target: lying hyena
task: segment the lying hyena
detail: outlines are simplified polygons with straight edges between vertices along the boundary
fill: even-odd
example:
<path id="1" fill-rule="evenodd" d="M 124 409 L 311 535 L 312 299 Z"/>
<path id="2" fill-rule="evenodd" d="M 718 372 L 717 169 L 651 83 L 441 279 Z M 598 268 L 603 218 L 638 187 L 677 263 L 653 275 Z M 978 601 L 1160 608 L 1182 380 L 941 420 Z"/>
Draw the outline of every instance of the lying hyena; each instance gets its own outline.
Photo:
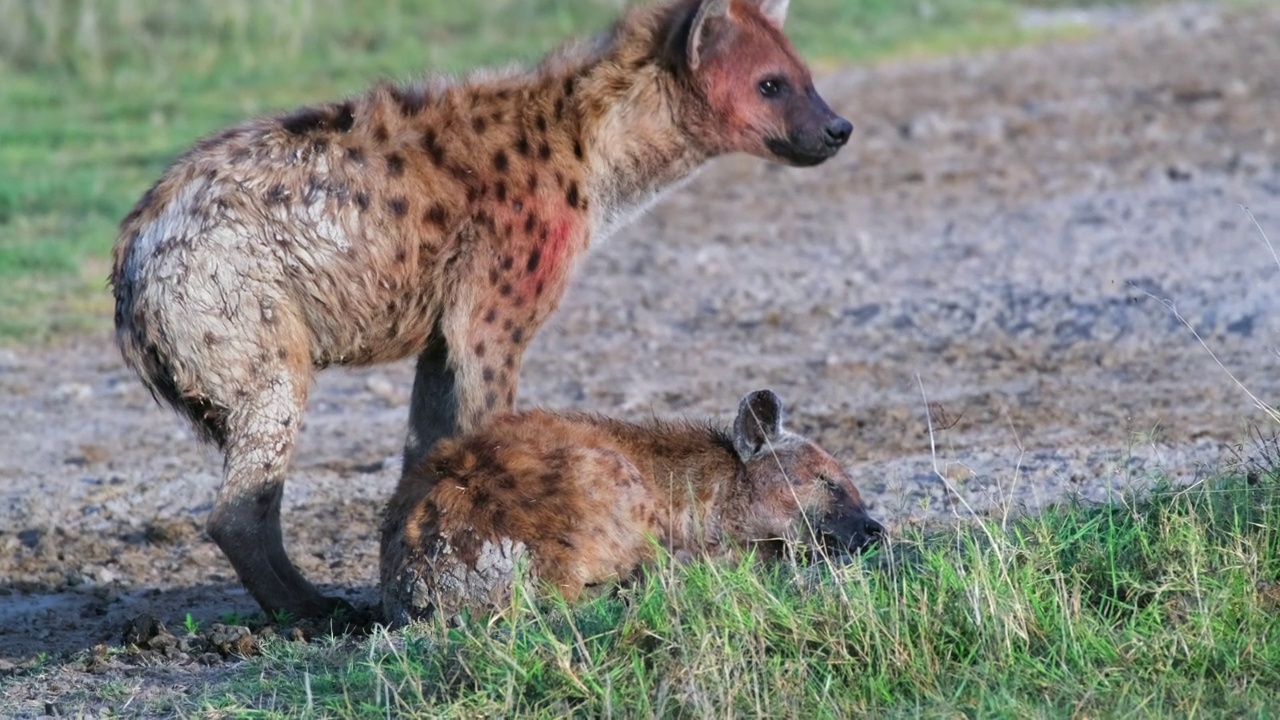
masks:
<path id="1" fill-rule="evenodd" d="M 659 7 L 633 8 L 601 39 L 554 52 L 533 70 L 406 86 L 384 84 L 358 97 L 243 123 L 199 143 L 171 166 L 124 220 L 114 252 L 115 323 L 122 354 L 155 396 L 173 405 L 224 452 L 224 476 L 207 528 L 261 608 L 307 616 L 325 613 L 338 601 L 322 596 L 294 567 L 283 547 L 279 514 L 284 477 L 314 371 L 333 365 L 367 365 L 418 356 L 404 460 L 412 468 L 438 438 L 474 428 L 489 415 L 513 408 L 523 350 L 558 303 L 581 253 L 714 156 L 740 151 L 798 166 L 815 165 L 835 155 L 852 130 L 816 93 L 809 72 L 781 32 L 786 0 L 680 0 Z"/>
<path id="2" fill-rule="evenodd" d="M 627 579 L 653 559 L 653 539 L 677 559 L 731 557 L 749 545 L 762 549 L 764 557 L 775 557 L 802 542 L 842 552 L 859 550 L 883 535 L 882 527 L 868 515 L 855 486 L 836 460 L 811 441 L 782 429 L 780 399 L 768 389 L 744 397 L 731 431 L 686 423 L 658 422 L 635 424 L 584 414 L 555 414 L 539 411 L 500 416 L 473 434 L 441 441 L 420 465 L 407 470 L 386 509 L 381 538 L 381 590 L 385 619 L 394 626 L 426 618 L 438 610 L 451 618 L 461 610 L 498 610 L 510 602 L 515 567 L 525 561 L 532 581 L 556 589 L 571 602 L 588 586 Z"/>

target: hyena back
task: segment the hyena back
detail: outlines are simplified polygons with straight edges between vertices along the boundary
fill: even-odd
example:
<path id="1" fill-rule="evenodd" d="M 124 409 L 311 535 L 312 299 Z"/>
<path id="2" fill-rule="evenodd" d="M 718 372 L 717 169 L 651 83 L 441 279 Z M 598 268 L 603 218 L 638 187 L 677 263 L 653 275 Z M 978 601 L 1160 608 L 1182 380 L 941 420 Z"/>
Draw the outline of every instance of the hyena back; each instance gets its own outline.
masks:
<path id="1" fill-rule="evenodd" d="M 573 267 L 583 251 L 715 156 L 739 151 L 797 166 L 818 164 L 838 152 L 852 129 L 814 91 L 810 74 L 780 30 L 787 3 L 776 0 L 682 0 L 630 10 L 598 40 L 558 49 L 533 69 L 406 85 L 384 83 L 357 97 L 244 122 L 198 143 L 162 174 L 122 223 L 110 279 L 116 300 L 115 321 L 121 352 L 156 397 L 174 406 L 224 452 L 224 476 L 207 528 L 262 609 L 312 617 L 336 606 L 298 573 L 284 550 L 279 519 L 283 481 L 313 373 L 330 365 L 366 365 L 417 356 L 404 463 L 411 468 L 438 439 L 513 407 L 523 350 L 561 298 Z"/>
<path id="2" fill-rule="evenodd" d="M 496 417 L 473 434 L 441 441 L 420 465 L 407 472 L 385 510 L 381 539 L 380 572 L 384 618 L 395 626 L 441 614 L 453 619 L 460 610 L 494 611 L 508 606 L 522 562 L 532 591 L 555 589 L 571 602 L 587 589 L 629 579 L 652 561 L 656 542 L 678 560 L 733 557 L 751 546 L 772 560 L 802 544 L 836 553 L 855 552 L 880 539 L 884 529 L 869 516 L 854 484 L 837 461 L 810 440 L 783 429 L 781 402 L 772 391 L 760 390 L 742 399 L 732 430 L 680 422 L 629 423 L 586 414 L 556 414 L 537 410 Z"/>

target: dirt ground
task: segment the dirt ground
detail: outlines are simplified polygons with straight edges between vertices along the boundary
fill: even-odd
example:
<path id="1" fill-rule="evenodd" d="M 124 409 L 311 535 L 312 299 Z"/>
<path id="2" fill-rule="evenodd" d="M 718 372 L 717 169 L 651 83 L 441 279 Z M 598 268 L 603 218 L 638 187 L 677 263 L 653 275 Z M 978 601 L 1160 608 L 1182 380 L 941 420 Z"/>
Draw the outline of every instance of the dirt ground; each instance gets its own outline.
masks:
<path id="1" fill-rule="evenodd" d="M 791 170 L 740 156 L 719 161 L 633 226 L 592 252 L 553 323 L 539 334 L 523 369 L 520 404 L 596 410 L 634 418 L 653 413 L 730 418 L 740 395 L 770 386 L 788 403 L 792 426 L 811 433 L 849 464 L 879 517 L 893 529 L 959 512 L 1034 509 L 1076 493 L 1093 500 L 1129 491 L 1157 472 L 1185 482 L 1259 458 L 1249 428 L 1268 438 L 1276 432 L 1231 375 L 1266 402 L 1280 397 L 1278 263 L 1241 206 L 1247 206 L 1275 242 L 1280 236 L 1280 6 L 1236 16 L 1209 4 L 1086 16 L 1100 31 L 1090 39 L 942 60 L 901 61 L 831 73 L 819 82 L 824 95 L 856 124 L 853 141 L 837 160 L 817 169 Z M 212 641 L 139 668 L 93 666 L 93 645 L 121 646 L 128 623 L 147 612 L 177 630 L 187 613 L 210 624 L 257 610 L 202 527 L 218 483 L 219 459 L 145 392 L 105 333 L 42 350 L 0 350 L 0 674 L 0 714 L 54 713 L 68 689 L 125 676 L 141 686 L 197 687 L 219 668 Z M 365 370 L 325 372 L 315 386 L 286 493 L 286 543 L 306 575 L 359 603 L 374 601 L 378 514 L 397 477 L 413 368 L 407 362 Z M 1220 366 L 1165 304 L 1181 312 L 1231 374 Z M 946 491 L 935 466 L 960 494 Z"/>

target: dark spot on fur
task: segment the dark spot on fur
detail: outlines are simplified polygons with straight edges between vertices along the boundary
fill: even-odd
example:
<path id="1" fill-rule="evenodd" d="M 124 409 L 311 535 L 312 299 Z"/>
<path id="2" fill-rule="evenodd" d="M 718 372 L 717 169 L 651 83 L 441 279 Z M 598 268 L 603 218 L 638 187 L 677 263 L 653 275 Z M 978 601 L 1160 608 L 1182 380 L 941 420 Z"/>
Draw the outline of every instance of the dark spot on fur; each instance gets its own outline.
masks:
<path id="1" fill-rule="evenodd" d="M 580 140 L 575 139 L 573 143 L 573 150 L 575 158 L 580 161 L 584 159 L 584 152 Z"/>
<path id="2" fill-rule="evenodd" d="M 280 124 L 285 131 L 295 135 L 301 135 L 326 128 L 331 120 L 331 113 L 315 108 L 302 108 L 288 114 L 281 119 Z"/>
<path id="3" fill-rule="evenodd" d="M 543 280 L 539 280 L 536 284 L 535 291 L 535 297 L 541 297 L 545 289 L 545 285 Z"/>
<path id="4" fill-rule="evenodd" d="M 527 191 L 531 194 L 536 192 L 538 187 L 539 181 L 538 175 L 535 173 L 530 173 L 527 183 Z"/>
<path id="5" fill-rule="evenodd" d="M 395 253 L 395 262 L 402 264 L 406 261 L 407 257 L 407 251 L 403 248 L 398 248 Z"/>
<path id="6" fill-rule="evenodd" d="M 509 370 L 513 370 L 515 366 L 515 354 L 508 354 L 504 360 L 504 367 Z"/>
<path id="7" fill-rule="evenodd" d="M 364 191 L 360 191 L 355 194 L 355 201 L 361 210 L 367 210 L 370 203 L 370 199 L 368 193 Z"/>
<path id="8" fill-rule="evenodd" d="M 509 332 L 514 326 L 514 321 L 509 318 L 503 320 L 503 329 Z"/>
<path id="9" fill-rule="evenodd" d="M 442 204 L 436 203 L 424 214 L 424 219 L 429 222 L 436 225 L 441 226 L 445 224 L 447 217 L 446 211 Z"/>
<path id="10" fill-rule="evenodd" d="M 571 550 L 575 549 L 575 545 L 569 538 L 567 535 L 560 535 L 556 540 L 557 543 L 567 549 Z"/>
<path id="11" fill-rule="evenodd" d="M 312 140 L 311 150 L 313 154 L 317 155 L 325 153 L 328 150 L 329 144 L 328 138 L 320 137 Z"/>
<path id="12" fill-rule="evenodd" d="M 427 97 L 426 93 L 420 89 L 413 89 L 394 86 L 390 88 L 390 94 L 399 107 L 401 114 L 407 117 L 415 116 L 425 108 Z"/>
<path id="13" fill-rule="evenodd" d="M 524 328 L 518 327 L 512 331 L 511 336 L 513 343 L 520 345 L 524 340 Z"/>
<path id="14" fill-rule="evenodd" d="M 504 224 L 503 234 L 506 238 L 512 236 L 513 226 L 511 222 L 508 222 Z"/>
<path id="15" fill-rule="evenodd" d="M 489 367 L 484 367 L 482 374 L 483 381 L 486 383 L 492 383 L 495 378 L 495 372 L 493 368 Z"/>
<path id="16" fill-rule="evenodd" d="M 474 353 L 477 357 L 484 357 L 486 350 L 486 346 L 484 341 L 479 341 L 481 342 L 477 342 L 473 349 Z"/>
<path id="17" fill-rule="evenodd" d="M 288 356 L 288 351 L 284 348 L 280 348 L 277 352 L 277 358 L 281 360 L 287 360 Z"/>
<path id="18" fill-rule="evenodd" d="M 542 141 L 539 146 L 538 151 L 538 157 L 542 160 L 548 160 L 551 156 L 551 147 L 546 141 Z"/>
<path id="19" fill-rule="evenodd" d="M 348 160 L 356 164 L 363 165 L 364 163 L 364 153 L 362 148 L 356 147 L 351 147 L 346 149 L 346 156 Z"/>
<path id="20" fill-rule="evenodd" d="M 521 199 L 517 199 L 512 202 L 512 209 L 517 213 L 521 212 L 524 208 L 524 203 Z"/>
<path id="21" fill-rule="evenodd" d="M 563 84 L 563 90 L 565 97 L 570 97 L 574 94 L 576 79 L 574 76 L 569 76 L 564 79 Z"/>
<path id="22" fill-rule="evenodd" d="M 545 133 L 547 129 L 547 120 L 543 114 L 539 113 L 536 117 L 535 121 L 535 125 L 537 129 L 540 133 Z"/>
<path id="23" fill-rule="evenodd" d="M 421 143 L 424 150 L 435 165 L 442 165 L 444 162 L 444 149 L 440 144 L 435 129 L 428 129 L 424 133 Z"/>
<path id="24" fill-rule="evenodd" d="M 388 172 L 392 177 L 398 177 L 404 175 L 404 158 L 398 153 L 391 153 L 386 156 Z"/>
<path id="25" fill-rule="evenodd" d="M 218 344 L 219 340 L 217 336 L 212 332 L 206 332 L 203 337 L 204 344 L 208 347 L 212 347 Z"/>
<path id="26" fill-rule="evenodd" d="M 490 518 L 493 528 L 502 528 L 506 526 L 507 522 L 507 515 L 506 511 L 503 507 L 500 506 L 492 508 Z"/>
<path id="27" fill-rule="evenodd" d="M 502 270 L 506 271 L 512 269 L 514 262 L 514 258 L 510 255 L 504 255 L 500 265 Z"/>
<path id="28" fill-rule="evenodd" d="M 502 123 L 504 119 L 504 113 L 500 110 L 496 110 L 490 114 L 490 121 L 496 124 Z"/>
<path id="29" fill-rule="evenodd" d="M 565 107 L 565 101 L 564 97 L 557 97 L 554 108 L 554 116 L 556 121 L 558 122 L 562 121 Z"/>
<path id="30" fill-rule="evenodd" d="M 471 125 L 473 131 L 478 134 L 483 134 L 485 131 L 487 126 L 486 119 L 482 116 L 478 115 L 472 118 Z"/>
<path id="31" fill-rule="evenodd" d="M 498 400 L 496 392 L 489 391 L 491 392 L 486 393 L 485 400 L 486 409 L 491 410 L 495 409 Z"/>
<path id="32" fill-rule="evenodd" d="M 497 312 L 495 308 L 490 308 L 486 313 L 484 317 L 484 323 L 490 324 L 495 321 L 497 316 Z"/>
<path id="33" fill-rule="evenodd" d="M 372 134 L 375 141 L 379 143 L 382 143 L 387 141 L 389 137 L 388 131 L 385 125 L 380 123 L 381 124 L 376 125 Z"/>
<path id="34" fill-rule="evenodd" d="M 287 200 L 288 192 L 282 183 L 276 183 L 269 188 L 265 196 L 265 200 L 269 205 L 282 204 Z"/>
<path id="35" fill-rule="evenodd" d="M 529 141 L 526 135 L 522 133 L 517 139 L 516 148 L 517 152 L 522 156 L 528 157 L 530 150 L 530 146 Z"/>
<path id="36" fill-rule="evenodd" d="M 279 123 L 286 132 L 295 135 L 302 135 L 314 132 L 326 131 L 333 132 L 348 132 L 354 124 L 354 107 L 349 101 L 341 104 L 320 108 L 307 107 L 296 110 L 284 116 Z"/>
<path id="37" fill-rule="evenodd" d="M 510 283 L 503 283 L 499 288 L 499 294 L 505 297 L 511 295 L 512 291 L 512 287 Z"/>
<path id="38" fill-rule="evenodd" d="M 524 231 L 527 235 L 532 233 L 536 226 L 537 220 L 536 216 L 531 212 L 526 215 L 524 226 Z M 532 260 L 532 254 L 531 257 L 531 262 L 534 264 L 528 269 L 532 270 L 536 265 L 536 261 Z M 535 254 L 537 251 L 535 248 Z"/>
<path id="39" fill-rule="evenodd" d="M 401 196 L 390 198 L 387 203 L 389 210 L 397 217 L 401 217 L 405 216 L 408 210 L 408 202 L 406 198 Z"/>
<path id="40" fill-rule="evenodd" d="M 353 103 L 348 101 L 335 106 L 333 118 L 333 127 L 336 131 L 345 133 L 351 130 L 354 125 L 355 119 L 355 112 Z"/>
<path id="41" fill-rule="evenodd" d="M 540 248 L 534 248 L 529 254 L 526 266 L 526 272 L 532 272 L 538 268 L 540 261 Z M 530 223 L 526 222 L 526 228 L 527 230 Z M 531 214 L 530 219 L 531 221 L 533 219 Z"/>
<path id="42" fill-rule="evenodd" d="M 495 185 L 495 194 L 498 202 L 505 203 L 507 199 L 507 186 L 505 181 L 499 180 Z"/>
<path id="43" fill-rule="evenodd" d="M 509 98 L 511 93 L 510 89 L 501 89 L 496 92 L 496 97 L 501 100 L 505 100 Z"/>
<path id="44" fill-rule="evenodd" d="M 508 169 L 509 163 L 508 156 L 504 150 L 497 150 L 493 156 L 492 163 L 494 169 L 499 172 L 504 172 Z"/>
<path id="45" fill-rule="evenodd" d="M 489 283 L 492 285 L 497 284 L 500 277 L 499 272 L 497 268 L 491 268 L 489 272 Z"/>
<path id="46" fill-rule="evenodd" d="M 566 193 L 566 202 L 571 208 L 578 209 L 580 198 L 578 185 L 576 181 L 572 181 Z"/>

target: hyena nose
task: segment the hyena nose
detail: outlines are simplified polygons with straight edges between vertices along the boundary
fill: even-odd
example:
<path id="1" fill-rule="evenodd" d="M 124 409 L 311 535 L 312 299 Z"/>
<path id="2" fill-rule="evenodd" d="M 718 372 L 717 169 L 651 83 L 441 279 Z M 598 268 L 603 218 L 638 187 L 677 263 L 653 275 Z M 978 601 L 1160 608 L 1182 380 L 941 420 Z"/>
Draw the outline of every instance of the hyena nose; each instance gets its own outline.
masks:
<path id="1" fill-rule="evenodd" d="M 853 128 L 852 123 L 844 118 L 837 117 L 828 122 L 824 130 L 824 139 L 827 145 L 833 148 L 837 148 L 842 146 L 847 142 L 851 135 Z"/>
<path id="2" fill-rule="evenodd" d="M 885 530 L 883 526 L 878 522 L 868 517 L 864 519 L 855 535 L 852 549 L 856 551 L 865 550 L 879 544 L 884 540 Z"/>

